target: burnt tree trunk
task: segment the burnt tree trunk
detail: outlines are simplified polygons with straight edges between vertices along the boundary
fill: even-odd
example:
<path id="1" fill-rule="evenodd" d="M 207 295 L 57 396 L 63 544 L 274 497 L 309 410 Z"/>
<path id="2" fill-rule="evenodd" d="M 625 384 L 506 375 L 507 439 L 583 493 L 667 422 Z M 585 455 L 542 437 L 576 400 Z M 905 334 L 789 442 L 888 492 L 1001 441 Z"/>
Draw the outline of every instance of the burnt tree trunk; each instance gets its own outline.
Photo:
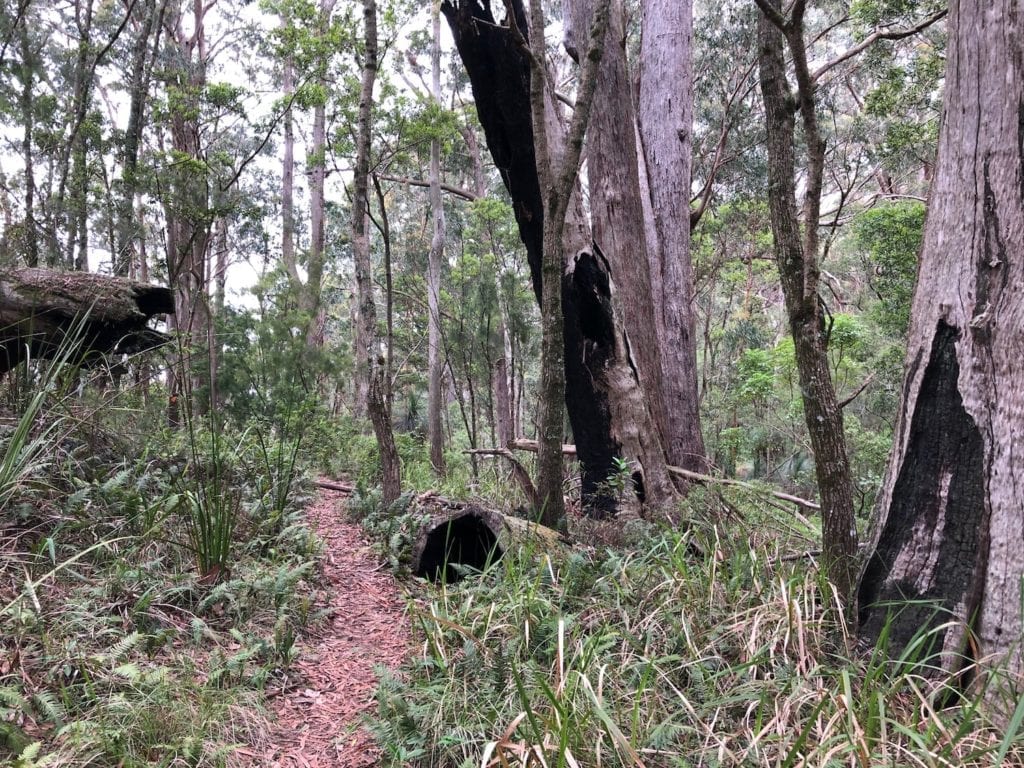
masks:
<path id="1" fill-rule="evenodd" d="M 1019 454 L 1024 425 L 1021 383 L 1024 379 L 1024 99 L 1024 21 L 1019 0 L 964 0 L 951 6 L 945 101 L 936 173 L 932 188 L 908 342 L 907 370 L 893 452 L 879 501 L 877 541 L 859 584 L 862 635 L 874 642 L 891 615 L 890 642 L 898 650 L 923 628 L 935 627 L 942 667 L 953 674 L 982 658 L 993 666 L 1008 658 L 1008 672 L 1018 677 L 1024 667 L 1021 648 L 1024 554 L 1021 539 L 1024 468 Z"/>
<path id="2" fill-rule="evenodd" d="M 615 513 L 618 504 L 612 493 L 602 492 L 618 458 L 637 462 L 638 496 L 670 486 L 661 449 L 633 362 L 629 358 L 629 344 L 613 306 L 612 283 L 608 263 L 592 242 L 581 243 L 587 246 L 572 250 L 561 283 L 566 406 L 582 467 L 582 491 L 585 509 L 596 515 Z M 530 66 L 527 54 L 514 40 L 508 28 L 497 23 L 489 2 L 447 0 L 442 6 L 473 89 L 476 106 L 489 149 L 512 200 L 521 239 L 525 245 L 535 296 L 541 300 L 544 210 L 535 157 L 530 97 Z M 518 28 L 526 34 L 527 22 L 521 1 L 512 0 Z M 579 214 L 571 209 L 569 229 L 579 229 Z"/>

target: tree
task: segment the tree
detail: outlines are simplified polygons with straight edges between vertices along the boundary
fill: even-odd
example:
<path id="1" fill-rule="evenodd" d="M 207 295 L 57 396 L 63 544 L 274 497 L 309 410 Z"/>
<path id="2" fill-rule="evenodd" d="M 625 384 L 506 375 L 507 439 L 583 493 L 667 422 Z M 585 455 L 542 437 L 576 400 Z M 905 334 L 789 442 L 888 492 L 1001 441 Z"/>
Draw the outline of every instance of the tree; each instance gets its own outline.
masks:
<path id="1" fill-rule="evenodd" d="M 595 238 L 581 202 L 581 192 L 573 191 L 562 248 L 567 260 L 560 272 L 562 313 L 564 322 L 565 403 L 582 467 L 582 497 L 587 512 L 598 516 L 615 512 L 620 502 L 608 489 L 607 480 L 624 461 L 630 465 L 634 492 L 624 503 L 635 508 L 644 501 L 658 506 L 672 501 L 674 493 L 656 420 L 652 414 L 632 352 L 633 342 L 625 325 L 623 308 L 613 286 L 614 269 Z M 535 128 L 530 122 L 531 65 L 523 46 L 514 41 L 508 24 L 497 24 L 489 3 L 446 2 L 442 6 L 471 82 L 477 110 L 492 155 L 512 200 L 521 239 L 526 247 L 534 291 L 541 304 L 544 281 L 542 271 L 546 209 L 538 172 Z M 548 108 L 548 143 L 564 141 L 565 130 L 553 105 Z M 525 30 L 525 14 L 521 2 L 511 0 L 507 9 L 519 30 Z"/>
<path id="2" fill-rule="evenodd" d="M 887 627 L 892 646 L 898 650 L 923 628 L 934 628 L 944 670 L 956 674 L 978 660 L 993 665 L 1006 658 L 1010 674 L 1019 675 L 1024 667 L 1021 646 L 1021 586 L 1024 575 L 1024 552 L 1020 547 L 1022 466 L 1018 452 L 1024 421 L 1019 382 L 1024 374 L 1024 346 L 1020 327 L 1024 313 L 1024 285 L 1018 275 L 1024 263 L 1024 10 L 1019 0 L 964 0 L 951 5 L 945 96 L 935 180 L 932 187 L 911 318 L 904 385 L 894 446 L 880 499 L 877 540 L 859 583 L 862 633 L 872 641 Z"/>
<path id="3" fill-rule="evenodd" d="M 550 527 L 565 527 L 562 456 L 565 388 L 564 357 L 564 334 L 561 281 L 566 267 L 565 229 L 570 207 L 579 200 L 577 182 L 583 144 L 597 85 L 597 78 L 609 20 L 609 0 L 604 0 L 595 7 L 590 34 L 585 51 L 576 102 L 564 147 L 559 147 L 547 128 L 558 121 L 551 111 L 554 103 L 546 62 L 545 24 L 540 1 L 531 3 L 530 48 L 530 99 L 536 163 L 543 208 L 542 255 L 541 259 L 542 289 L 541 303 L 542 327 L 541 379 L 539 396 L 538 439 L 538 475 L 537 486 L 540 522 Z M 514 16 L 510 16 L 510 28 L 517 34 L 519 44 L 524 48 L 528 45 L 517 29 Z"/>
<path id="4" fill-rule="evenodd" d="M 394 501 L 400 494 L 400 464 L 393 433 L 385 379 L 385 362 L 379 351 L 376 312 L 373 289 L 370 243 L 367 221 L 369 217 L 369 199 L 368 195 L 374 85 L 378 67 L 377 13 L 375 0 L 363 0 L 365 32 L 361 82 L 356 131 L 356 156 L 353 181 L 353 195 L 351 228 L 358 298 L 356 343 L 364 350 L 365 369 L 355 373 L 366 382 L 366 409 L 373 425 L 380 455 L 383 497 L 386 502 Z"/>
<path id="5" fill-rule="evenodd" d="M 856 574 L 857 538 L 850 468 L 845 445 L 842 411 L 835 393 L 827 356 L 828 335 L 820 293 L 819 227 L 826 146 L 820 130 L 804 34 L 805 3 L 799 0 L 785 19 L 772 0 L 756 0 L 764 15 L 760 20 L 760 83 L 764 100 L 768 148 L 769 189 L 768 194 L 775 251 L 797 363 L 804 413 L 812 448 L 822 508 L 823 565 L 846 606 L 851 604 Z M 806 177 L 802 213 L 798 214 L 796 194 L 795 111 L 799 111 L 806 148 Z M 786 72 L 786 47 L 792 57 L 797 83 L 797 95 L 791 94 Z"/>
<path id="6" fill-rule="evenodd" d="M 429 193 L 433 229 L 428 258 L 427 281 L 428 327 L 428 431 L 431 463 L 436 474 L 442 477 L 446 471 L 443 450 L 442 414 L 443 398 L 442 381 L 444 366 L 442 351 L 440 302 L 441 286 L 441 268 L 445 247 L 445 218 L 441 192 L 441 139 L 436 134 L 430 141 Z M 440 65 L 441 50 L 440 31 L 440 0 L 432 2 L 431 93 L 432 106 L 439 110 L 441 106 Z"/>

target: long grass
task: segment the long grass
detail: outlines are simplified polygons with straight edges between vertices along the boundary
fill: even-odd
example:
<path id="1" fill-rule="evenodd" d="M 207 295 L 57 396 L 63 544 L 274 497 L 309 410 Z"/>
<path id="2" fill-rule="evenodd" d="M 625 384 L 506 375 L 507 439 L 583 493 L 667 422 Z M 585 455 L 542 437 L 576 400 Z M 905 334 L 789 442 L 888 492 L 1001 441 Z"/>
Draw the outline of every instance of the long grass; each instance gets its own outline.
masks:
<path id="1" fill-rule="evenodd" d="M 611 550 L 554 557 L 545 552 L 512 551 L 487 575 L 433 591 L 415 613 L 423 654 L 398 675 L 386 677 L 379 690 L 374 732 L 393 765 L 432 766 L 847 766 L 1024 766 L 1023 706 L 1011 707 L 1009 720 L 985 705 L 992 691 L 979 688 L 953 694 L 959 681 L 929 675 L 932 630 L 924 632 L 890 661 L 889 648 L 861 649 L 847 633 L 832 591 L 806 561 L 783 559 L 773 539 L 753 543 L 712 528 L 687 533 L 661 532 L 639 551 Z"/>

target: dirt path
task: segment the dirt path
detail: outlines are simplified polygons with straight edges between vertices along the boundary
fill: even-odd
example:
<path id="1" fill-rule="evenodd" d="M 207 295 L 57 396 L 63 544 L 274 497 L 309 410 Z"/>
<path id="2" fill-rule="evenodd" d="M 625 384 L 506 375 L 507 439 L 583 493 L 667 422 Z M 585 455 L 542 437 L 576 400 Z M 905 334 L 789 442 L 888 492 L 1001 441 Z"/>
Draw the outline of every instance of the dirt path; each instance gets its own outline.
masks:
<path id="1" fill-rule="evenodd" d="M 397 666 L 411 649 L 403 601 L 392 576 L 378 561 L 357 525 L 344 519 L 345 494 L 324 489 L 307 511 L 307 517 L 325 543 L 324 567 L 331 613 L 328 623 L 303 643 L 291 677 L 299 682 L 274 702 L 273 709 L 278 721 L 264 765 L 274 768 L 361 768 L 376 765 L 378 761 L 372 738 L 360 724 L 362 714 L 374 709 L 375 665 Z"/>

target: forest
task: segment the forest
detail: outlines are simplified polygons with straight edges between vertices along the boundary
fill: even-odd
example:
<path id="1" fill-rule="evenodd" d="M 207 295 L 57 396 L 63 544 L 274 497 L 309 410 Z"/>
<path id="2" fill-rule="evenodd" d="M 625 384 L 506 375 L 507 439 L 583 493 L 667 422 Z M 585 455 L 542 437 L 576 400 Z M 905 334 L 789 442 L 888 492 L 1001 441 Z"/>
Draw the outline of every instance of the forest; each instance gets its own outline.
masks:
<path id="1" fill-rule="evenodd" d="M 5 0 L 0 5 L 0 766 L 640 768 L 1024 766 L 1024 393 L 1024 158 L 1024 0 Z"/>

